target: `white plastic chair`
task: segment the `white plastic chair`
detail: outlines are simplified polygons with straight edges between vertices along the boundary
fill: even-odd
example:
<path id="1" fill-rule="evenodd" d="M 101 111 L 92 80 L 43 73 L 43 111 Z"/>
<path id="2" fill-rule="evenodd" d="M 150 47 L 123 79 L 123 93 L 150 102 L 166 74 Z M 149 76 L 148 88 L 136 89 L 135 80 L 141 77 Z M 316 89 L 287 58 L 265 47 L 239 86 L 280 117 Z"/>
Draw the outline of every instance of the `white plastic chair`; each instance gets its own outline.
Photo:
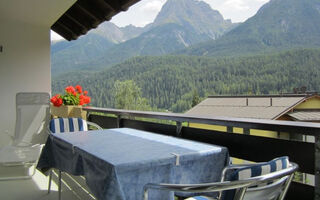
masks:
<path id="1" fill-rule="evenodd" d="M 11 136 L 12 141 L 10 145 L 0 148 L 0 163 L 1 171 L 0 180 L 20 179 L 29 178 L 35 173 L 35 165 L 37 162 L 41 151 L 42 145 L 45 141 L 47 137 L 46 129 L 45 128 L 50 118 L 49 105 L 49 101 L 50 95 L 47 93 L 37 93 L 24 92 L 16 94 L 16 115 L 15 132 L 13 136 Z"/>
<path id="2" fill-rule="evenodd" d="M 51 134 L 57 134 L 67 132 L 87 131 L 88 131 L 88 126 L 92 126 L 99 130 L 103 129 L 98 125 L 92 122 L 90 122 L 80 118 L 55 118 L 50 121 L 49 125 L 49 129 Z M 58 176 L 58 188 L 59 200 L 61 199 L 61 184 L 62 174 L 60 170 L 59 169 Z M 52 173 L 52 169 L 49 174 L 48 193 L 50 193 L 51 187 Z"/>

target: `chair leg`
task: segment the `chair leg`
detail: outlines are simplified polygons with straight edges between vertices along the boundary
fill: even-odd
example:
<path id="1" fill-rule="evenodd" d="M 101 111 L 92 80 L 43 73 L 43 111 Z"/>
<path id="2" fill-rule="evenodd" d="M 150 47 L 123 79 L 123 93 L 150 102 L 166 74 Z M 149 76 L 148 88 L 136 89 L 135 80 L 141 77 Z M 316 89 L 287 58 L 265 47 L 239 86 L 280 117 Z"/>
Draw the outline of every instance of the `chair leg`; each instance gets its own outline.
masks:
<path id="1" fill-rule="evenodd" d="M 294 173 L 290 175 L 287 179 L 285 183 L 283 191 L 280 195 L 279 200 L 283 200 L 289 188 L 291 182 L 294 176 Z"/>
<path id="2" fill-rule="evenodd" d="M 61 170 L 59 170 L 59 176 L 58 189 L 59 196 L 59 200 L 61 200 Z"/>
<path id="3" fill-rule="evenodd" d="M 52 170 L 50 170 L 49 176 L 48 189 L 48 195 L 50 193 L 51 189 L 52 173 Z"/>

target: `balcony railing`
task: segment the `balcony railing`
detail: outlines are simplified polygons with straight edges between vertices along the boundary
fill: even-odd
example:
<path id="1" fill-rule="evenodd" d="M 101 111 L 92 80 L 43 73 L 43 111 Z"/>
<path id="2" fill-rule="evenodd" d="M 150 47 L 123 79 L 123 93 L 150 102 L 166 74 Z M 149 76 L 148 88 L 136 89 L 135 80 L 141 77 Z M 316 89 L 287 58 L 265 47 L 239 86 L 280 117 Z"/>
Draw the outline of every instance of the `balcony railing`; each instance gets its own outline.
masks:
<path id="1" fill-rule="evenodd" d="M 85 108 L 88 112 L 88 119 L 96 123 L 105 128 L 128 127 L 157 133 L 167 135 L 228 147 L 230 156 L 256 162 L 267 161 L 277 157 L 285 155 L 289 156 L 290 160 L 299 164 L 299 172 L 314 175 L 314 185 L 298 182 L 293 182 L 287 195 L 287 199 L 320 199 L 320 124 L 316 123 L 300 122 L 265 120 L 237 118 L 196 116 L 181 114 L 154 112 L 131 111 L 127 110 L 100 108 Z M 255 136 L 248 134 L 248 129 L 255 129 L 275 131 L 289 134 L 290 138 L 302 138 L 306 136 L 311 136 L 313 141 L 309 142 L 298 139 L 285 139 Z M 228 127 L 228 133 L 224 132 L 189 127 L 184 125 L 190 123 L 196 123 L 214 125 L 220 125 Z M 232 127 L 244 128 L 244 134 L 236 134 L 232 133 Z M 149 120 L 168 120 L 169 123 L 163 123 Z"/>

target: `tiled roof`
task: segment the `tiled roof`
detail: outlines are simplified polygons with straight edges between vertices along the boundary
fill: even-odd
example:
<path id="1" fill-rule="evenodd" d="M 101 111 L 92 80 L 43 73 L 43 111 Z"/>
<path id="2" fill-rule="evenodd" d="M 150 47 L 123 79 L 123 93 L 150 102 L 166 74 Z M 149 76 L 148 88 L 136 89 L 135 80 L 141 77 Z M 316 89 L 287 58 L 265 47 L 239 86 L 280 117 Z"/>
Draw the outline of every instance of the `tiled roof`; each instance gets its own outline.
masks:
<path id="1" fill-rule="evenodd" d="M 245 118 L 268 119 L 275 119 L 279 117 L 283 114 L 287 112 L 294 106 L 302 102 L 307 97 L 301 96 L 297 96 L 283 97 L 279 96 L 261 97 L 250 96 L 246 97 L 239 97 L 236 96 L 232 97 L 210 97 L 188 111 L 187 114 L 196 115 L 216 116 L 233 117 Z"/>
<path id="2" fill-rule="evenodd" d="M 95 28 L 101 23 L 105 21 L 109 21 L 112 17 L 122 11 L 126 11 L 129 7 L 141 0 L 78 0 L 52 25 L 51 29 L 63 37 L 67 40 L 75 40 L 80 36 L 86 34 L 90 29 Z"/>
<path id="3" fill-rule="evenodd" d="M 318 111 L 295 111 L 291 113 L 289 113 L 287 114 L 296 120 L 299 121 L 320 121 L 320 112 Z"/>

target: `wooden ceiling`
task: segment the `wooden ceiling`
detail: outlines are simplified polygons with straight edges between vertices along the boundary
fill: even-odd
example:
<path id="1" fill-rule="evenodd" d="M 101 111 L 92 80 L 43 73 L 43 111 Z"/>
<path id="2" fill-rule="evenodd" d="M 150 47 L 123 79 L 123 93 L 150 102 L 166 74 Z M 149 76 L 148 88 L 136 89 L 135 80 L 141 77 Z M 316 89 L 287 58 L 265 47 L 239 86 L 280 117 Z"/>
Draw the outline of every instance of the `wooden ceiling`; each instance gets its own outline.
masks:
<path id="1" fill-rule="evenodd" d="M 111 20 L 111 18 L 120 12 L 128 10 L 129 7 L 141 0 L 78 0 L 52 25 L 51 29 L 63 37 L 67 40 L 75 40 L 80 36 L 86 34 L 90 30 L 97 27 L 102 22 Z"/>

